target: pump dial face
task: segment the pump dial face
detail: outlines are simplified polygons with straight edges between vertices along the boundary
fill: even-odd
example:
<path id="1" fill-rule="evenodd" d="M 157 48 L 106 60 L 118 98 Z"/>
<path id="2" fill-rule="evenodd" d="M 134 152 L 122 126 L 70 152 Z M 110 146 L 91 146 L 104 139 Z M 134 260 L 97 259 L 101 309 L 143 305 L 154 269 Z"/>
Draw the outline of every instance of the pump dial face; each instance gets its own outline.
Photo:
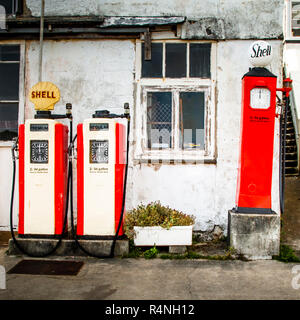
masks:
<path id="1" fill-rule="evenodd" d="M 90 163 L 108 163 L 108 140 L 90 140 Z"/>
<path id="2" fill-rule="evenodd" d="M 270 103 L 271 93 L 269 89 L 260 87 L 256 87 L 258 88 L 253 88 L 250 92 L 250 106 L 255 109 L 267 109 L 270 107 Z"/>
<path id="3" fill-rule="evenodd" d="M 48 163 L 48 140 L 31 140 L 30 143 L 30 157 L 31 163 L 35 163 L 40 164 Z"/>

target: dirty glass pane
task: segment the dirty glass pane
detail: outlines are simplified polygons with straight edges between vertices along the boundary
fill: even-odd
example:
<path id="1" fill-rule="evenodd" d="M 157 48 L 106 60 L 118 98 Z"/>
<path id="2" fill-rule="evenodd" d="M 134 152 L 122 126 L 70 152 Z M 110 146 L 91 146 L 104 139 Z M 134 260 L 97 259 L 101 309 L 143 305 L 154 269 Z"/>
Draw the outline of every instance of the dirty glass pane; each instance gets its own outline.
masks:
<path id="1" fill-rule="evenodd" d="M 300 2 L 298 1 L 293 1 L 292 4 L 291 20 L 292 30 L 292 35 L 295 36 L 300 36 Z"/>
<path id="2" fill-rule="evenodd" d="M 147 126 L 148 144 L 148 148 L 153 149 L 162 149 L 171 148 L 172 146 L 171 130 L 172 130 L 172 92 L 147 92 Z"/>
<path id="3" fill-rule="evenodd" d="M 19 63 L 0 63 L 0 100 L 18 100 L 19 98 Z"/>
<path id="4" fill-rule="evenodd" d="M 0 140 L 11 140 L 12 138 L 17 136 L 18 128 L 18 103 L 0 103 Z"/>
<path id="5" fill-rule="evenodd" d="M 12 13 L 13 5 L 13 1 L 11 0 L 0 0 L 0 5 L 4 7 L 5 8 L 6 14 L 10 14 Z"/>
<path id="6" fill-rule="evenodd" d="M 186 44 L 180 43 L 182 44 L 167 43 L 166 46 L 166 77 L 173 78 L 177 78 L 186 77 Z"/>
<path id="7" fill-rule="evenodd" d="M 0 45 L 0 61 L 19 61 L 20 59 L 20 46 L 18 45 Z"/>
<path id="8" fill-rule="evenodd" d="M 162 43 L 152 43 L 151 46 L 151 60 L 145 60 L 144 49 L 144 44 L 142 44 L 142 77 L 151 78 L 161 78 L 162 76 L 162 61 L 163 47 Z"/>
<path id="9" fill-rule="evenodd" d="M 210 78 L 210 58 L 211 44 L 192 44 L 191 42 L 190 47 L 190 77 Z"/>
<path id="10" fill-rule="evenodd" d="M 205 114 L 205 96 L 204 92 L 181 92 L 180 95 L 179 125 L 180 135 L 180 147 L 183 149 L 204 149 L 205 145 L 205 128 L 204 124 Z"/>

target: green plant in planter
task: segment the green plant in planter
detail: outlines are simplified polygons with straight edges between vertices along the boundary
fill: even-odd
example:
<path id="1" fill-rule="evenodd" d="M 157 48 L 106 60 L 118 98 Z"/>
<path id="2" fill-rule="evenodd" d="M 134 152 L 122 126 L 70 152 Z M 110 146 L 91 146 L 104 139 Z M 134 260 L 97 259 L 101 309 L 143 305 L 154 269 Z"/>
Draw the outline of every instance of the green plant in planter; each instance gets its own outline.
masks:
<path id="1" fill-rule="evenodd" d="M 129 239 L 134 239 L 134 226 L 139 226 L 143 227 L 150 226 L 160 226 L 167 229 L 171 228 L 173 226 L 187 226 L 195 224 L 195 217 L 191 215 L 188 215 L 167 206 L 164 206 L 158 201 L 152 202 L 147 205 L 140 204 L 137 208 L 127 212 L 124 221 L 124 231 Z"/>
<path id="2" fill-rule="evenodd" d="M 143 254 L 145 259 L 151 259 L 156 258 L 158 253 L 159 253 L 158 249 L 154 246 L 154 247 L 149 249 L 144 252 L 144 254 Z"/>

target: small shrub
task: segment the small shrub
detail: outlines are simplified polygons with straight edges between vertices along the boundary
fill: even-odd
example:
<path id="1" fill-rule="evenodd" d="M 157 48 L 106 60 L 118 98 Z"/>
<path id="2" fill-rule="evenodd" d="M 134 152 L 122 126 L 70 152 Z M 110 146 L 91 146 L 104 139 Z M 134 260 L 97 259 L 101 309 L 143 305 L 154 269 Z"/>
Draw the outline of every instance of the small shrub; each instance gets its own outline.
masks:
<path id="1" fill-rule="evenodd" d="M 147 259 L 152 259 L 157 257 L 157 255 L 159 252 L 155 246 L 154 247 L 150 249 L 145 251 L 144 254 L 144 258 Z"/>
<path id="2" fill-rule="evenodd" d="M 293 249 L 286 245 L 280 245 L 280 252 L 279 256 L 275 256 L 273 257 L 276 261 L 277 260 L 284 262 L 300 262 L 300 260 L 294 253 Z"/>
<path id="3" fill-rule="evenodd" d="M 160 226 L 168 229 L 173 226 L 184 226 L 193 225 L 195 222 L 195 217 L 170 208 L 167 206 L 162 206 L 159 201 L 155 201 L 157 202 L 152 202 L 146 206 L 142 204 L 136 208 L 132 210 L 127 212 L 124 221 L 124 231 L 129 239 L 134 239 L 134 226 Z"/>

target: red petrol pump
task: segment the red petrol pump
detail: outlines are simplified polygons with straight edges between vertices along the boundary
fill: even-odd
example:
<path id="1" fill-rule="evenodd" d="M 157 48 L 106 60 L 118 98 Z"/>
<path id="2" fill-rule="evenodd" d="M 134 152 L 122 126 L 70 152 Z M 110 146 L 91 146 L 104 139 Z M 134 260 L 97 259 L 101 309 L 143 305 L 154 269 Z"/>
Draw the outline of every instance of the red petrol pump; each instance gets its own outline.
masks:
<path id="1" fill-rule="evenodd" d="M 16 245 L 22 252 L 32 256 L 45 256 L 55 251 L 60 243 L 63 235 L 66 231 L 67 219 L 67 205 L 68 199 L 67 195 L 68 183 L 68 127 L 55 119 L 72 118 L 71 109 L 71 104 L 66 104 L 67 111 L 65 115 L 51 114 L 55 103 L 59 101 L 60 95 L 58 88 L 50 82 L 40 82 L 30 90 L 30 99 L 35 105 L 36 113 L 33 119 L 29 119 L 19 126 L 19 134 L 18 139 L 12 149 L 13 161 L 13 184 L 10 216 L 11 222 L 11 234 Z M 16 162 L 15 151 L 18 151 L 19 165 L 19 215 L 18 234 L 19 238 L 58 238 L 59 240 L 55 246 L 46 252 L 39 254 L 32 254 L 24 249 L 17 240 L 14 234 L 12 218 Z"/>
<path id="2" fill-rule="evenodd" d="M 129 103 L 124 103 L 124 114 L 121 115 L 113 114 L 106 110 L 96 111 L 92 118 L 85 120 L 77 126 L 77 227 L 75 231 L 73 212 L 73 201 L 71 192 L 71 216 L 73 237 L 80 249 L 88 255 L 99 258 L 106 258 L 114 256 L 114 251 L 117 239 L 123 236 L 123 219 L 125 207 L 126 184 L 127 180 L 130 124 Z M 109 255 L 100 255 L 89 251 L 83 244 L 84 240 L 93 240 L 108 239 L 112 240 L 111 250 Z M 127 119 L 127 125 L 121 120 Z"/>
<path id="3" fill-rule="evenodd" d="M 264 67 L 269 64 L 272 58 L 272 49 L 270 45 L 263 41 L 259 41 L 252 44 L 250 48 L 250 59 L 255 67 L 243 76 L 242 81 L 242 102 L 241 123 L 240 150 L 235 211 L 239 213 L 252 213 L 265 214 L 272 213 L 271 198 L 272 180 L 275 118 L 279 115 L 276 114 L 276 91 L 279 90 L 285 92 L 287 97 L 290 89 L 279 89 L 276 87 L 277 83 L 277 77 Z"/>
<path id="4" fill-rule="evenodd" d="M 276 109 L 276 87 L 277 77 L 265 68 L 258 67 L 253 69 L 244 75 L 242 82 L 242 110 L 240 152 L 237 191 L 236 199 L 237 211 L 240 212 L 271 213 L 271 195 L 274 139 L 274 129 Z"/>

